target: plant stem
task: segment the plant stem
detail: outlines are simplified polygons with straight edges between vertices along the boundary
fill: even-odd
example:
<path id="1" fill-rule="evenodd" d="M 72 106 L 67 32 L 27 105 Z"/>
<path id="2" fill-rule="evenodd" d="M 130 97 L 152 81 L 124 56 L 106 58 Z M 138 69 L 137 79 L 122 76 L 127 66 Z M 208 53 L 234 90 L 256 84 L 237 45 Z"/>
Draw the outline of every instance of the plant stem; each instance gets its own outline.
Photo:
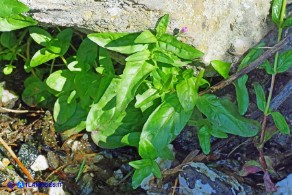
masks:
<path id="1" fill-rule="evenodd" d="M 264 151 L 263 150 L 265 139 L 264 140 L 265 134 L 266 125 L 267 121 L 267 117 L 269 114 L 270 103 L 272 98 L 276 78 L 278 61 L 279 57 L 279 52 L 277 51 L 275 55 L 274 63 L 273 66 L 274 74 L 272 74 L 270 87 L 269 94 L 267 100 L 265 109 L 263 115 L 263 119 L 261 127 L 260 144 L 257 148 L 259 152 L 260 158 L 260 162 L 262 166 L 264 173 L 268 175 L 269 177 L 268 168 L 264 155 Z M 283 0 L 282 5 L 281 13 L 280 17 L 280 21 L 278 25 L 278 30 L 277 43 L 279 43 L 281 39 L 282 35 L 282 30 L 283 32 L 282 26 L 283 20 L 284 22 L 284 18 L 286 7 L 286 0 Z M 275 186 L 271 187 L 274 188 L 271 190 L 277 190 Z M 267 191 L 267 187 L 266 185 L 266 189 Z"/>

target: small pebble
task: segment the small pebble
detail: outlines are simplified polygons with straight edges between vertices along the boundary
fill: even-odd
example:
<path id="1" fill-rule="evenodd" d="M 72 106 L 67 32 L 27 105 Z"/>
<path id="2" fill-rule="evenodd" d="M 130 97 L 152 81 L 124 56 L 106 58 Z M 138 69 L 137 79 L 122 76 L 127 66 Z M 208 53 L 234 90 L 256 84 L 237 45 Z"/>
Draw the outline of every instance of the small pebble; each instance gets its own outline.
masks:
<path id="1" fill-rule="evenodd" d="M 31 166 L 31 169 L 34 171 L 38 171 L 45 170 L 49 167 L 48 162 L 45 156 L 41 155 L 39 155 L 35 161 Z"/>

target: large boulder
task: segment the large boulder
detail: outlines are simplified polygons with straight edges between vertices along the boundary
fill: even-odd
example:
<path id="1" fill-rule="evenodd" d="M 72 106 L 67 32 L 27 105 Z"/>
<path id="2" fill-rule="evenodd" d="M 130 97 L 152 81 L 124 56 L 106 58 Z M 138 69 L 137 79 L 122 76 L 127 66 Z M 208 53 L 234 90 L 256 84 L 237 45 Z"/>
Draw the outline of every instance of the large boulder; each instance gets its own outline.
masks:
<path id="1" fill-rule="evenodd" d="M 242 54 L 249 48 L 259 41 L 268 31 L 267 23 L 266 23 L 271 4 L 270 0 L 184 0 L 62 0 L 20 0 L 30 7 L 32 16 L 42 24 L 47 25 L 54 25 L 78 27 L 80 29 L 99 32 L 109 31 L 122 32 L 131 32 L 154 28 L 158 18 L 166 13 L 170 13 L 170 25 L 168 29 L 170 33 L 185 26 L 188 27 L 188 32 L 181 39 L 195 46 L 206 53 L 203 59 L 206 63 L 213 59 L 231 60 L 230 52 L 236 55 Z"/>

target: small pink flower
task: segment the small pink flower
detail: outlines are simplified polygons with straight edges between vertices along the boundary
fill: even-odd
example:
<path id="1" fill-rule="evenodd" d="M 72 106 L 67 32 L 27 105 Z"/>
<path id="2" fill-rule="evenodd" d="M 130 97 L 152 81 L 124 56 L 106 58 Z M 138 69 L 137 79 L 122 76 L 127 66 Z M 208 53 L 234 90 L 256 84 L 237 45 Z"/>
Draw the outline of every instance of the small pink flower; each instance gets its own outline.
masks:
<path id="1" fill-rule="evenodd" d="M 186 27 L 182 27 L 181 32 L 181 33 L 185 33 L 188 32 L 188 28 Z"/>

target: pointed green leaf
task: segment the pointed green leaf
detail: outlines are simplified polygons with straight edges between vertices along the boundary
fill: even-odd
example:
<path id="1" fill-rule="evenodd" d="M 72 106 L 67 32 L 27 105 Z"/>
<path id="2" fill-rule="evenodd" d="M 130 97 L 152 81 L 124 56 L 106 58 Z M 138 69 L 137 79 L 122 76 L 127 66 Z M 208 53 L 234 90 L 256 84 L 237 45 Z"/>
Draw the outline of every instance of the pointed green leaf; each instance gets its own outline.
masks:
<path id="1" fill-rule="evenodd" d="M 164 34 L 166 33 L 166 31 L 169 21 L 169 14 L 166 14 L 160 18 L 157 25 L 155 31 L 156 29 L 156 37 L 159 38 Z"/>
<path id="2" fill-rule="evenodd" d="M 21 15 L 12 15 L 12 16 L 5 18 L 1 18 L 0 16 L 0 31 L 10 31 L 20 29 L 25 27 L 32 26 L 37 24 L 37 21 L 36 21 L 29 17 Z"/>
<path id="3" fill-rule="evenodd" d="M 54 111 L 53 114 L 55 122 L 59 124 L 63 124 L 68 121 L 75 112 L 77 105 L 76 101 L 71 101 L 71 103 L 69 103 L 67 102 L 68 98 L 68 95 L 63 95 L 59 97 L 55 103 L 54 107 Z"/>
<path id="4" fill-rule="evenodd" d="M 256 135 L 260 129 L 260 124 L 256 121 L 249 119 L 243 117 L 239 115 L 235 106 L 233 103 L 226 99 L 220 99 L 214 95 L 207 94 L 199 97 L 196 105 L 199 110 L 204 114 L 213 125 L 223 132 L 231 134 L 238 135 L 244 137 L 251 137 Z"/>
<path id="5" fill-rule="evenodd" d="M 1 45 L 7 48 L 11 49 L 16 46 L 17 42 L 17 40 L 14 32 L 4 32 L 2 33 L 1 34 L 1 38 L 0 36 Z"/>
<path id="6" fill-rule="evenodd" d="M 229 73 L 231 65 L 231 63 L 224 62 L 219 60 L 215 60 L 211 61 L 211 64 L 214 69 L 222 76 L 226 79 L 229 77 Z"/>
<path id="7" fill-rule="evenodd" d="M 160 178 L 162 177 L 160 168 L 159 167 L 159 166 L 156 161 L 153 160 L 152 163 L 152 173 L 153 173 L 155 177 Z"/>
<path id="8" fill-rule="evenodd" d="M 47 62 L 53 59 L 58 57 L 59 55 L 52 53 L 48 51 L 44 48 L 39 50 L 33 55 L 33 56 L 30 62 L 30 67 L 35 67 Z"/>
<path id="9" fill-rule="evenodd" d="M 90 34 L 89 33 L 88 38 L 100 46 L 108 49 L 114 51 L 125 54 L 130 54 L 147 49 L 148 45 L 146 44 L 139 44 L 135 43 L 136 38 L 141 34 L 139 33 L 134 33 L 130 34 L 128 33 L 114 33 L 108 32 L 106 33 L 96 33 Z"/>
<path id="10" fill-rule="evenodd" d="M 151 166 L 152 164 L 152 160 L 150 159 L 140 159 L 142 160 L 138 160 L 130 162 L 129 161 L 129 165 L 136 169 L 142 169 L 148 166 Z"/>
<path id="11" fill-rule="evenodd" d="M 70 91 L 74 89 L 74 78 L 75 74 L 68 70 L 58 70 L 53 73 L 47 78 L 46 83 L 49 87 L 55 91 L 60 92 L 66 92 Z"/>
<path id="12" fill-rule="evenodd" d="M 267 73 L 271 75 L 276 73 L 275 72 L 273 69 L 271 64 L 267 61 L 263 63 L 260 67 L 260 68 L 264 68 Z"/>
<path id="13" fill-rule="evenodd" d="M 164 34 L 159 38 L 158 43 L 159 47 L 162 49 L 173 53 L 179 57 L 188 60 L 192 60 L 199 57 L 203 56 L 203 53 L 195 48 L 182 42 L 178 40 L 173 36 L 172 35 Z"/>
<path id="14" fill-rule="evenodd" d="M 132 101 L 136 94 L 136 91 L 145 78 L 149 76 L 149 75 L 155 68 L 156 67 L 146 61 L 136 61 L 134 62 L 127 62 L 122 77 L 120 84 L 118 88 L 117 99 L 117 108 L 120 110 L 124 110 L 131 101 Z"/>
<path id="15" fill-rule="evenodd" d="M 186 112 L 194 109 L 198 97 L 198 93 L 195 86 L 196 80 L 194 77 L 188 79 L 182 80 L 176 85 L 177 95 L 182 106 Z"/>
<path id="16" fill-rule="evenodd" d="M 281 133 L 286 134 L 290 134 L 290 129 L 284 117 L 281 113 L 277 112 L 272 112 L 271 114 L 276 126 L 279 130 Z"/>
<path id="17" fill-rule="evenodd" d="M 246 85 L 247 79 L 248 81 L 248 77 L 246 74 L 244 75 L 235 81 L 234 81 L 233 85 L 234 84 L 236 91 L 236 96 L 237 100 L 238 110 L 240 114 L 240 115 L 244 115 L 246 112 L 248 108 L 249 104 L 249 96 L 248 91 Z"/>
<path id="18" fill-rule="evenodd" d="M 152 172 L 152 166 L 148 166 L 141 169 L 135 170 L 135 171 L 132 178 L 132 187 L 135 189 L 139 187 L 144 179 L 149 176 Z"/>
<path id="19" fill-rule="evenodd" d="M 157 41 L 156 37 L 153 35 L 151 31 L 147 30 L 143 31 L 135 40 L 134 43 L 156 43 Z"/>
<path id="20" fill-rule="evenodd" d="M 126 58 L 125 61 L 129 62 L 138 61 L 145 61 L 149 59 L 150 55 L 150 51 L 147 49 L 142 51 L 141 51 L 133 54 Z"/>
<path id="21" fill-rule="evenodd" d="M 122 137 L 121 142 L 129 146 L 137 147 L 138 149 L 139 143 L 141 132 L 132 132 L 130 133 L 129 133 Z"/>
<path id="22" fill-rule="evenodd" d="M 256 95 L 257 105 L 260 110 L 264 112 L 266 105 L 266 100 L 264 90 L 262 86 L 258 83 L 256 83 L 258 82 L 254 83 L 254 88 Z"/>
<path id="23" fill-rule="evenodd" d="M 97 52 L 98 48 L 96 44 L 87 38 L 85 38 L 82 42 L 78 49 L 76 57 L 77 61 L 82 64 L 88 64 L 92 65 L 94 64 L 97 57 Z M 83 65 L 83 69 L 85 68 Z"/>
<path id="24" fill-rule="evenodd" d="M 212 132 L 210 132 L 213 137 L 220 138 L 226 138 L 229 136 L 224 132 L 223 132 L 219 129 L 216 127 L 212 126 L 211 131 Z"/>
<path id="25" fill-rule="evenodd" d="M 210 153 L 211 145 L 210 140 L 211 136 L 210 132 L 211 130 L 206 126 L 204 126 L 198 130 L 198 134 L 199 142 L 203 152 L 205 153 L 203 154 L 208 154 Z"/>
<path id="26" fill-rule="evenodd" d="M 146 159 L 150 159 L 155 160 L 158 156 L 157 150 L 154 147 L 151 142 L 147 139 L 144 139 L 139 142 L 139 154 L 142 158 Z"/>
<path id="27" fill-rule="evenodd" d="M 17 0 L 0 0 L 1 7 L 0 10 L 0 17 L 7 17 L 23 13 L 29 11 L 29 9 L 26 5 L 22 3 Z"/>
<path id="28" fill-rule="evenodd" d="M 140 95 L 141 94 L 136 95 L 136 100 L 137 100 L 134 107 L 139 108 L 160 97 L 159 91 L 155 89 L 150 88 L 142 94 Z"/>
<path id="29" fill-rule="evenodd" d="M 121 124 L 123 119 L 124 118 L 126 113 L 124 112 L 117 112 L 116 105 L 116 96 L 117 92 L 121 92 L 118 90 L 118 86 L 120 82 L 120 80 L 118 79 L 113 79 L 110 84 L 107 88 L 104 94 L 101 98 L 97 104 L 92 105 L 87 117 L 86 122 L 86 130 L 89 131 L 96 131 L 97 134 L 99 132 L 97 131 L 102 131 L 103 135 L 106 136 L 112 135 L 115 131 Z"/>
<path id="30" fill-rule="evenodd" d="M 259 43 L 261 44 L 258 44 L 255 48 L 251 49 L 247 55 L 243 58 L 239 66 L 237 71 L 241 71 L 240 70 L 248 65 L 257 59 L 264 51 L 261 47 L 262 47 L 266 44 L 262 43 Z"/>
<path id="31" fill-rule="evenodd" d="M 281 26 L 281 22 L 283 21 L 280 21 L 281 12 L 282 8 L 283 0 L 273 0 L 272 9 L 272 19 L 277 26 Z"/>
<path id="32" fill-rule="evenodd" d="M 140 143 L 142 143 L 146 140 L 151 142 L 151 143 L 157 151 L 159 157 L 163 152 L 163 151 L 168 145 L 181 131 L 188 121 L 193 111 L 185 112 L 179 102 L 178 98 L 175 93 L 171 95 L 166 97 L 164 102 L 159 106 L 155 110 L 149 117 L 143 127 L 142 132 L 140 139 Z M 139 145 L 139 151 L 147 148 L 140 148 L 146 146 Z"/>
<path id="33" fill-rule="evenodd" d="M 33 40 L 37 43 L 41 45 L 45 46 L 47 45 L 50 40 L 51 42 L 52 36 L 47 31 L 41 28 L 37 27 L 30 27 L 29 29 L 29 33 Z"/>
<path id="34" fill-rule="evenodd" d="M 283 28 L 287 27 L 291 27 L 292 25 L 292 17 L 288 17 L 290 18 L 285 19 L 283 23 Z"/>
<path id="35" fill-rule="evenodd" d="M 276 72 L 279 73 L 285 72 L 287 70 L 292 66 L 292 50 L 289 50 L 279 56 L 279 58 Z"/>
<path id="36" fill-rule="evenodd" d="M 68 29 L 62 30 L 62 31 L 58 33 L 57 37 L 59 42 L 60 42 L 60 46 L 61 50 L 60 55 L 64 55 L 67 51 L 69 48 L 71 40 L 73 34 L 73 30 L 70 28 L 66 28 Z"/>

